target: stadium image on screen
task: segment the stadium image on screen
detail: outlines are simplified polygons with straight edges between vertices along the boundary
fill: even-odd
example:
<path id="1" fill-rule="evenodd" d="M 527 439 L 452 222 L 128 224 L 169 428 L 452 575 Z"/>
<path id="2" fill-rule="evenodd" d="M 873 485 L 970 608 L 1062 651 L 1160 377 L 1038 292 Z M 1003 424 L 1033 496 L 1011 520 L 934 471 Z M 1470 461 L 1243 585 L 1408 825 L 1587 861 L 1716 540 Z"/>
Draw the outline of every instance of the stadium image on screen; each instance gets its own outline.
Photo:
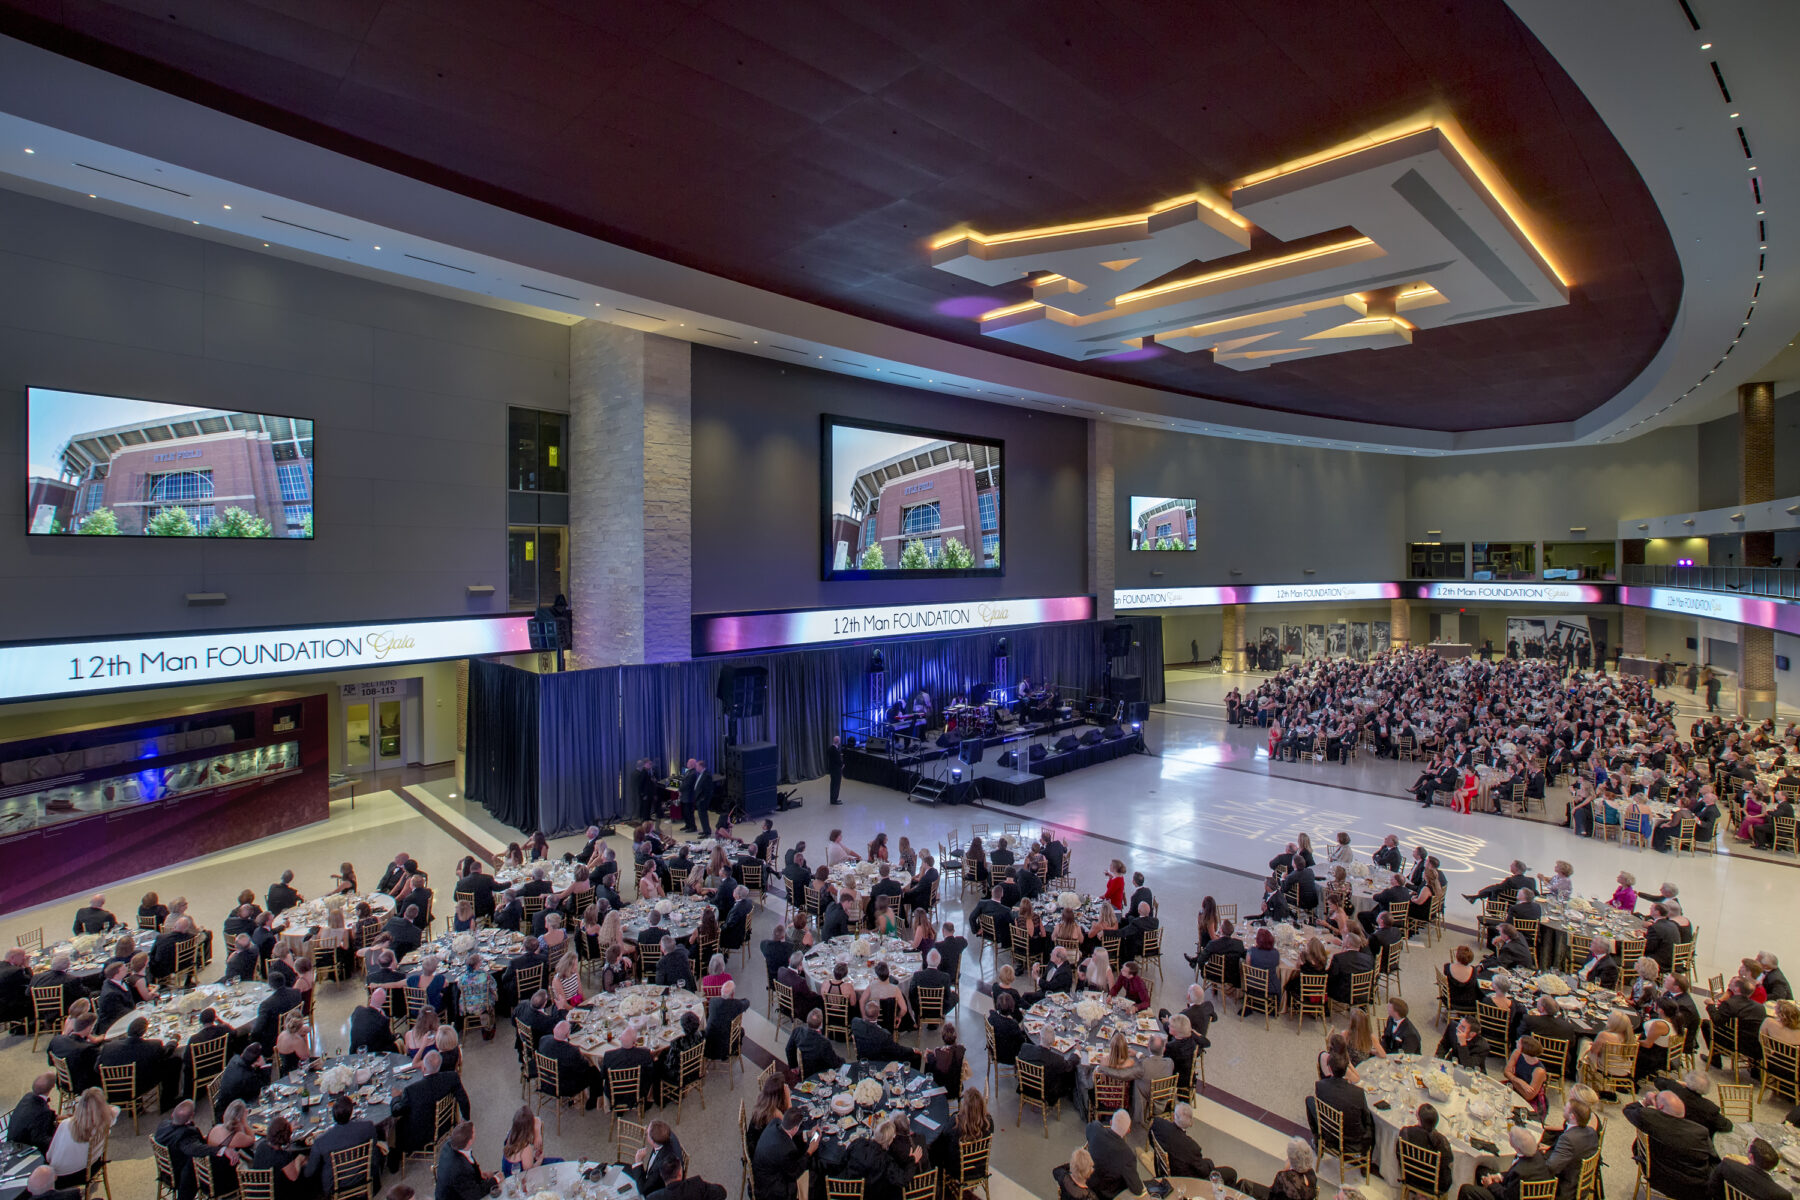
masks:
<path id="1" fill-rule="evenodd" d="M 1196 501 L 1192 499 L 1132 496 L 1130 501 L 1131 545 L 1132 550 L 1197 550 Z"/>
<path id="2" fill-rule="evenodd" d="M 313 534 L 313 421 L 293 418 L 37 388 L 28 389 L 28 532 L 41 535 L 198 536 L 221 538 L 311 538 Z"/>
<path id="3" fill-rule="evenodd" d="M 828 421 L 826 425 L 827 505 L 826 577 L 842 572 L 999 571 L 1002 539 L 1001 444 Z"/>

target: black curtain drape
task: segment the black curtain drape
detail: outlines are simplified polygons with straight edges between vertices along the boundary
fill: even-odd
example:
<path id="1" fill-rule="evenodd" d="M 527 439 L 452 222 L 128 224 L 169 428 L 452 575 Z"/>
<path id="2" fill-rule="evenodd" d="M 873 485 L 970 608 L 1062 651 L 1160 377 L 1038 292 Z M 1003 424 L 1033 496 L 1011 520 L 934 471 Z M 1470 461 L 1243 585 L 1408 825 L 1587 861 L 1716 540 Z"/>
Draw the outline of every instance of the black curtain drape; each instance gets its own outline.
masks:
<path id="1" fill-rule="evenodd" d="M 539 725 L 539 676 L 515 667 L 476 659 L 470 661 L 464 791 L 503 823 L 522 830 L 536 829 L 538 816 Z"/>
<path id="2" fill-rule="evenodd" d="M 636 760 L 649 756 L 659 777 L 697 756 L 722 773 L 728 724 L 716 696 L 722 668 L 760 666 L 770 672 L 765 716 L 741 722 L 740 742 L 774 741 L 779 747 L 782 782 L 790 783 L 823 775 L 826 746 L 852 717 L 877 721 L 886 705 L 928 691 L 936 709 L 993 675 L 993 653 L 1000 638 L 1008 642 L 1008 684 L 1052 685 L 1078 702 L 1102 685 L 1101 622 L 1087 622 L 881 644 L 886 666 L 885 695 L 871 705 L 866 674 L 875 646 L 831 647 L 738 658 L 598 669 L 540 676 L 479 660 L 471 664 L 467 791 L 499 819 L 526 832 L 540 827 L 553 836 L 635 812 L 635 798 L 626 796 Z M 1119 670 L 1143 676 L 1145 698 L 1157 704 L 1164 699 L 1160 617 L 1133 617 L 1134 648 Z"/>

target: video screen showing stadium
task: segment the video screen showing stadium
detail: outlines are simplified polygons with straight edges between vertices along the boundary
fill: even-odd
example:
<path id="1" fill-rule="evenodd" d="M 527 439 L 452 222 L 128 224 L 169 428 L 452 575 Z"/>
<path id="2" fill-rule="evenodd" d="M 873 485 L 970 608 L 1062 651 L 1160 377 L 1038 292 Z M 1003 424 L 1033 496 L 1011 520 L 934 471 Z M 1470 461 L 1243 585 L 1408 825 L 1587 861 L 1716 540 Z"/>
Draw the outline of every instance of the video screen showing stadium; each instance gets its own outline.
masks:
<path id="1" fill-rule="evenodd" d="M 825 431 L 826 535 L 825 576 L 1000 571 L 1003 535 L 1001 443 L 826 420 Z"/>
<path id="2" fill-rule="evenodd" d="M 1131 546 L 1134 551 L 1197 550 L 1196 500 L 1192 499 L 1133 496 L 1130 502 Z"/>
<path id="3" fill-rule="evenodd" d="M 28 532 L 35 535 L 164 536 L 252 538 L 313 538 L 313 421 L 293 418 L 37 388 L 28 389 Z"/>

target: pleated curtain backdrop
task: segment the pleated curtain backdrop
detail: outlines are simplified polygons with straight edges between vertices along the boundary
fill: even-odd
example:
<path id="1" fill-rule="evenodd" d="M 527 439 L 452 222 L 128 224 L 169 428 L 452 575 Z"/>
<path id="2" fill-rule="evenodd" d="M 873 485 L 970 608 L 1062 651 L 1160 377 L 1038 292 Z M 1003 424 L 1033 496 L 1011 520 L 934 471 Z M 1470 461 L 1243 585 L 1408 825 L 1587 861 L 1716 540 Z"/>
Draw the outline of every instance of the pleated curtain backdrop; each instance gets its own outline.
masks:
<path id="1" fill-rule="evenodd" d="M 740 723 L 739 742 L 774 741 L 779 748 L 781 781 L 787 784 L 822 776 L 829 739 L 852 717 L 876 718 L 888 702 L 908 702 L 922 690 L 940 707 L 978 681 L 992 680 L 994 644 L 1003 636 L 1009 644 L 1009 685 L 1024 679 L 1061 686 L 1081 698 L 1102 683 L 1101 623 L 1089 622 L 883 644 L 886 699 L 872 712 L 867 703 L 867 670 L 876 646 L 822 648 L 740 658 L 606 668 L 541 676 L 477 660 L 471 670 L 467 791 L 499 819 L 523 832 L 541 828 L 551 837 L 573 832 L 596 820 L 637 817 L 637 796 L 628 793 L 636 761 L 648 756 L 659 778 L 696 756 L 723 773 L 728 722 L 717 699 L 718 677 L 724 667 L 764 667 L 770 672 L 765 716 Z M 1163 700 L 1160 617 L 1134 617 L 1134 649 L 1118 673 L 1143 675 L 1145 699 Z"/>

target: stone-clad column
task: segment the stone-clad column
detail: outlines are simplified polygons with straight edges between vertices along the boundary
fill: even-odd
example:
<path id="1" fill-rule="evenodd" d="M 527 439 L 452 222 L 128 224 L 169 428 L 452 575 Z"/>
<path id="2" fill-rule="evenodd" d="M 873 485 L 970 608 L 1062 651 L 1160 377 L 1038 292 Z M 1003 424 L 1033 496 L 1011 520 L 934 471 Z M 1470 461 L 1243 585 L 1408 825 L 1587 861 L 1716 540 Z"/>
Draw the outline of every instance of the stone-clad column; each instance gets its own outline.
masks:
<path id="1" fill-rule="evenodd" d="M 1740 503 L 1746 506 L 1775 500 L 1773 383 L 1763 381 L 1743 384 L 1738 388 L 1739 426 Z M 1739 629 L 1738 715 L 1757 718 L 1774 715 L 1776 695 L 1772 630 L 1745 626 Z M 1742 534 L 1742 564 L 1747 567 L 1769 567 L 1773 551 L 1773 532 L 1759 531 Z"/>
<path id="2" fill-rule="evenodd" d="M 1116 577 L 1115 496 L 1115 479 L 1113 461 L 1114 430 L 1110 422 L 1091 419 L 1088 423 L 1088 488 L 1087 501 L 1088 585 L 1095 597 L 1097 619 L 1110 621 L 1114 616 L 1113 595 Z"/>
<path id="3" fill-rule="evenodd" d="M 691 443 L 690 344 L 588 319 L 571 328 L 570 600 L 575 614 L 575 658 L 584 667 L 681 660 L 691 655 Z"/>
<path id="4" fill-rule="evenodd" d="M 1647 613 L 1643 608 L 1625 607 L 1621 611 L 1621 624 L 1620 647 L 1625 655 L 1639 657 L 1644 655 L 1647 643 Z"/>
<path id="5" fill-rule="evenodd" d="M 1245 606 L 1241 604 L 1225 605 L 1222 610 L 1222 639 L 1221 660 L 1222 670 L 1226 672 L 1240 672 L 1245 669 L 1244 654 L 1244 636 Z"/>
<path id="6" fill-rule="evenodd" d="M 1390 604 L 1390 648 L 1404 650 L 1410 647 L 1410 602 L 1404 599 L 1391 599 Z"/>

